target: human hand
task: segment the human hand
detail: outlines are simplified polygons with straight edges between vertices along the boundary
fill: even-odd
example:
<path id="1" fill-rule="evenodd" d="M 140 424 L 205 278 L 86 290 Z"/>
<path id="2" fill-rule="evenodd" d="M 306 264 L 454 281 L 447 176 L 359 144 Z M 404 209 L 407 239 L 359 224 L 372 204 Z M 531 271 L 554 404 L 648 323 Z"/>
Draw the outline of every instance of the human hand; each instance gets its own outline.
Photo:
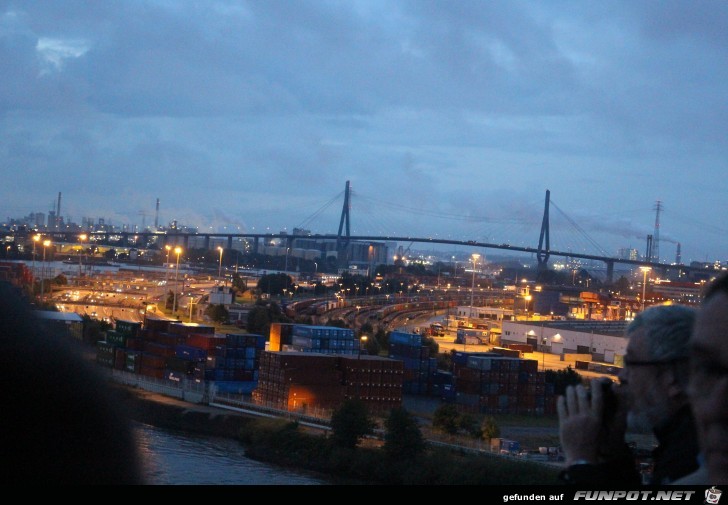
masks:
<path id="1" fill-rule="evenodd" d="M 602 413 L 603 405 L 601 388 L 597 387 L 590 398 L 588 391 L 583 385 L 568 386 L 564 395 L 557 398 L 557 410 L 559 421 L 559 435 L 567 467 L 578 461 L 586 462 L 594 464 L 598 462 L 600 438 L 602 427 Z"/>

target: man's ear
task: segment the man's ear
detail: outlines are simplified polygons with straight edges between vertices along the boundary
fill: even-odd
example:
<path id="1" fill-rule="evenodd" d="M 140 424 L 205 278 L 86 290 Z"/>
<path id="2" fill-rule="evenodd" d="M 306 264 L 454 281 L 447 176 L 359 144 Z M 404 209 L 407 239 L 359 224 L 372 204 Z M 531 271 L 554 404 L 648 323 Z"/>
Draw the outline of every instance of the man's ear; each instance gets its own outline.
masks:
<path id="1" fill-rule="evenodd" d="M 678 370 L 673 366 L 666 369 L 660 376 L 661 385 L 667 393 L 668 397 L 673 398 L 681 396 L 686 396 L 687 394 L 686 388 L 678 379 L 679 370 Z"/>

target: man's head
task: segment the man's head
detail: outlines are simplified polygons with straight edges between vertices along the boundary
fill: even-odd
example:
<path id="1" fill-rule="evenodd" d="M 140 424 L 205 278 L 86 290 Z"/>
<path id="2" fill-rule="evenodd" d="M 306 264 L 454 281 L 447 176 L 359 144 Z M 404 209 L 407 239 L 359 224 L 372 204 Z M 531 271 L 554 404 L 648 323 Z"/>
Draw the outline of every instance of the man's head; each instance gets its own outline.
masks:
<path id="1" fill-rule="evenodd" d="M 624 362 L 624 367 L 619 376 L 622 385 L 621 389 L 629 404 L 628 424 L 631 430 L 648 433 L 668 421 L 673 414 L 687 403 L 689 341 L 697 312 L 689 307 L 678 305 L 652 307 L 639 314 L 627 329 L 628 344 Z"/>
<path id="2" fill-rule="evenodd" d="M 696 421 L 701 448 L 705 457 L 711 483 L 722 484 L 728 483 L 728 275 L 723 275 L 710 285 L 704 299 L 696 324 L 691 344 L 691 374 L 689 390 L 693 411 Z"/>

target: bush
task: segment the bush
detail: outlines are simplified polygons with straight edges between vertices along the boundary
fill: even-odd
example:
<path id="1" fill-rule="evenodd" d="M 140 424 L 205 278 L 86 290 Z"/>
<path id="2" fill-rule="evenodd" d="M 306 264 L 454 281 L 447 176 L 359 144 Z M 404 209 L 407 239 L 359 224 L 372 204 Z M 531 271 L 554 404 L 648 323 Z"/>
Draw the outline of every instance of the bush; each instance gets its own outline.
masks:
<path id="1" fill-rule="evenodd" d="M 421 454 L 425 448 L 425 443 L 417 421 L 405 408 L 393 408 L 385 422 L 385 437 L 384 450 L 387 456 L 391 459 L 411 459 Z"/>
<path id="2" fill-rule="evenodd" d="M 341 405 L 333 414 L 331 418 L 332 436 L 332 440 L 335 445 L 342 447 L 354 449 L 365 435 L 371 434 L 375 426 L 374 422 L 370 418 L 366 407 L 363 402 L 356 400 L 346 400 Z"/>

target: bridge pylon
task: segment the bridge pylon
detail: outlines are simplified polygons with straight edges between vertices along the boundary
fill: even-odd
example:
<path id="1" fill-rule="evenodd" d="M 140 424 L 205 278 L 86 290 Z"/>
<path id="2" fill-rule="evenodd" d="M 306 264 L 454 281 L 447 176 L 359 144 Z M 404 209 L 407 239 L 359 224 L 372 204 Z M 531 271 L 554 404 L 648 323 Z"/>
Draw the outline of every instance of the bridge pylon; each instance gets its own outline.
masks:
<path id="1" fill-rule="evenodd" d="M 538 264 L 538 271 L 539 273 L 548 269 L 547 263 L 550 255 L 549 219 L 550 195 L 550 190 L 546 190 L 544 211 L 542 223 L 536 256 Z"/>
<path id="2" fill-rule="evenodd" d="M 348 259 L 350 239 L 350 181 L 347 180 L 345 187 L 344 200 L 339 227 L 338 229 L 336 245 L 337 255 L 337 262 L 339 266 L 344 268 L 348 266 Z M 345 224 L 345 236 L 341 236 Z"/>

